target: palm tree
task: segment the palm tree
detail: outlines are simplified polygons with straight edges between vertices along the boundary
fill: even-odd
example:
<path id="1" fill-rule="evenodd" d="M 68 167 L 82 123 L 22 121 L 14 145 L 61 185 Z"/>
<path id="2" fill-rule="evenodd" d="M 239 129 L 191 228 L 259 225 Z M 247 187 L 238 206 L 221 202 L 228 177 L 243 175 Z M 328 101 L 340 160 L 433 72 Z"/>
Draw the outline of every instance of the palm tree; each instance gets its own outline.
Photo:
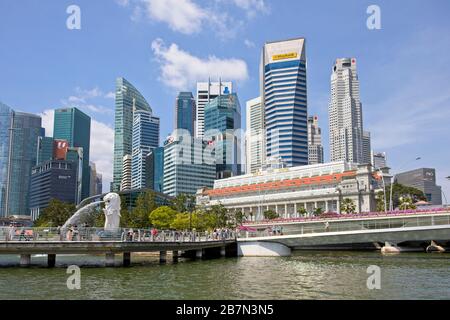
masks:
<path id="1" fill-rule="evenodd" d="M 302 207 L 297 210 L 297 211 L 300 216 L 306 216 L 307 212 L 307 210 L 303 207 Z"/>
<path id="2" fill-rule="evenodd" d="M 408 196 L 404 196 L 399 198 L 400 203 L 399 205 L 399 209 L 402 210 L 416 209 L 416 207 L 413 202 L 413 200 L 412 198 Z"/>
<path id="3" fill-rule="evenodd" d="M 342 201 L 340 208 L 341 212 L 343 212 L 347 214 L 354 213 L 355 213 L 356 209 L 356 206 L 352 199 L 346 198 Z"/>

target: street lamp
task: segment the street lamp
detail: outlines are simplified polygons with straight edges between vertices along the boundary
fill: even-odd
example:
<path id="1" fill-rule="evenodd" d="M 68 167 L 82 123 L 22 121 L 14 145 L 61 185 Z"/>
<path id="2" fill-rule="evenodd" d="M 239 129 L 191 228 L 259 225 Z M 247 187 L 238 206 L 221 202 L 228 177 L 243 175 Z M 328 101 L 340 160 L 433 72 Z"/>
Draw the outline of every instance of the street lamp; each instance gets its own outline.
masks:
<path id="1" fill-rule="evenodd" d="M 392 199 L 393 195 L 393 188 L 397 174 L 394 174 L 391 180 L 390 193 L 390 211 L 393 211 L 393 203 Z M 400 171 L 408 164 L 415 161 L 421 160 L 421 157 L 416 157 L 413 161 L 409 161 L 401 166 L 400 169 Z"/>

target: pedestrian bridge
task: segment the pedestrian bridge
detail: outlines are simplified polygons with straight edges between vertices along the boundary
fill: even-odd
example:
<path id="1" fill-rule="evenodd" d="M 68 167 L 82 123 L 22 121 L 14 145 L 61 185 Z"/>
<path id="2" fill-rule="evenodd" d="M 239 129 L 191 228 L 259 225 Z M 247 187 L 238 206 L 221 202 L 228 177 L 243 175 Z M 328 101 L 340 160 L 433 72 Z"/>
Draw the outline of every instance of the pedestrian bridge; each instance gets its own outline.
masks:
<path id="1" fill-rule="evenodd" d="M 123 266 L 130 265 L 132 252 L 160 252 L 160 262 L 165 262 L 167 258 L 167 252 L 172 252 L 172 257 L 176 261 L 180 254 L 191 257 L 201 258 L 205 256 L 221 255 L 222 256 L 235 254 L 236 234 L 227 230 L 216 234 L 193 232 L 179 232 L 169 231 L 152 234 L 150 230 L 120 229 L 114 231 L 97 228 L 81 228 L 75 232 L 66 230 L 62 231 L 55 228 L 20 228 L 6 227 L 0 229 L 0 254 L 20 255 L 20 264 L 25 267 L 31 264 L 31 254 L 47 254 L 49 267 L 55 266 L 56 254 L 104 254 L 106 258 L 106 266 L 114 266 L 115 254 L 123 254 Z"/>
<path id="2" fill-rule="evenodd" d="M 258 222 L 247 224 L 244 230 L 240 232 L 238 239 L 238 254 L 244 256 L 291 255 L 291 250 L 306 249 L 379 249 L 387 242 L 412 249 L 424 250 L 433 240 L 444 247 L 450 245 L 450 212 L 446 210 L 424 212 L 400 212 L 388 214 L 356 215 L 347 215 L 338 217 L 294 220 L 278 220 L 274 222 Z"/>

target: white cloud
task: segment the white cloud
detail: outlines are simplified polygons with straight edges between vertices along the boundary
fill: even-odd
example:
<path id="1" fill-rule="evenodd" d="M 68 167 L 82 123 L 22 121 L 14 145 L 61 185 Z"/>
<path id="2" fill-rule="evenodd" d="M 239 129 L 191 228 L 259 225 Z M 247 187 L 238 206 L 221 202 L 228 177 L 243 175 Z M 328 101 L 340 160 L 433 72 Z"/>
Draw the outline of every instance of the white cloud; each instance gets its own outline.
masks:
<path id="1" fill-rule="evenodd" d="M 204 59 L 192 55 L 188 52 L 181 50 L 178 45 L 173 43 L 167 47 L 162 39 L 157 39 L 152 42 L 151 46 L 156 59 L 161 63 L 161 74 L 160 79 L 168 86 L 180 90 L 184 90 L 190 88 L 198 81 L 204 81 L 210 78 L 221 78 L 228 81 L 245 81 L 248 77 L 248 70 L 246 62 L 242 60 L 233 58 L 227 59 L 222 59 L 215 56 L 210 56 Z"/>
<path id="2" fill-rule="evenodd" d="M 245 38 L 244 43 L 247 48 L 253 48 L 255 47 L 255 43 L 248 39 L 246 39 Z"/>
<path id="3" fill-rule="evenodd" d="M 109 190 L 109 184 L 112 180 L 113 157 L 114 143 L 114 130 L 108 125 L 91 118 L 90 157 L 90 161 L 96 163 L 97 171 L 103 175 L 103 182 L 104 190 Z M 53 136 L 54 110 L 46 110 L 40 114 L 42 121 L 42 126 L 45 128 L 46 136 Z"/>
<path id="4" fill-rule="evenodd" d="M 269 9 L 266 4 L 264 0 L 233 0 L 234 4 L 240 8 L 245 10 L 250 17 L 254 16 L 258 13 L 268 13 Z"/>
<path id="5" fill-rule="evenodd" d="M 88 110 L 97 113 L 108 114 L 112 115 L 115 111 L 113 109 L 106 107 L 89 103 L 89 100 L 97 98 L 110 99 L 115 99 L 115 93 L 111 92 L 105 93 L 97 87 L 89 90 L 83 89 L 76 87 L 75 90 L 75 95 L 70 96 L 66 99 L 61 100 L 62 105 L 66 107 L 76 107 L 83 110 Z"/>
<path id="6" fill-rule="evenodd" d="M 104 97 L 104 98 L 109 99 L 115 99 L 115 92 L 109 92 L 105 94 Z"/>
<path id="7" fill-rule="evenodd" d="M 130 2 L 130 0 L 115 0 L 118 5 L 124 7 L 128 6 Z"/>
<path id="8" fill-rule="evenodd" d="M 172 30 L 187 34 L 198 33 L 201 29 L 202 23 L 210 18 L 210 17 L 207 11 L 199 6 L 191 0 L 144 0 L 145 5 L 148 16 L 156 21 L 167 23 Z"/>

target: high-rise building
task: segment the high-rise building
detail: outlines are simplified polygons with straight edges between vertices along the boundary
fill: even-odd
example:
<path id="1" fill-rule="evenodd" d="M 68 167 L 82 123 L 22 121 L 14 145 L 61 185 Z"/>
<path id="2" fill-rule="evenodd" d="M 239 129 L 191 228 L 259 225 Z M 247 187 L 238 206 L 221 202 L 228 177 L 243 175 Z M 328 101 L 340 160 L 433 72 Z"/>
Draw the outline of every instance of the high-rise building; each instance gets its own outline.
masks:
<path id="1" fill-rule="evenodd" d="M 122 166 L 122 179 L 121 183 L 120 190 L 121 191 L 131 190 L 131 180 L 132 176 L 131 172 L 132 168 L 132 156 L 130 155 L 126 155 L 123 157 Z"/>
<path id="2" fill-rule="evenodd" d="M 331 97 L 329 107 L 330 147 L 331 161 L 338 161 L 343 160 L 358 163 L 370 163 L 370 134 L 363 130 L 362 106 L 360 100 L 360 94 L 359 81 L 357 71 L 357 64 L 355 58 L 343 58 L 337 59 L 333 67 L 331 78 Z"/>
<path id="3" fill-rule="evenodd" d="M 38 137 L 37 154 L 37 160 L 36 165 L 38 165 L 46 161 L 52 160 L 53 158 L 54 141 L 53 137 Z"/>
<path id="4" fill-rule="evenodd" d="M 56 199 L 68 203 L 76 203 L 77 185 L 77 166 L 78 164 L 71 161 L 59 160 L 47 160 L 34 167 L 33 167 L 31 176 L 30 199 L 30 209 L 32 220 L 36 220 L 42 212 L 49 204 L 52 199 Z"/>
<path id="5" fill-rule="evenodd" d="M 92 162 L 90 162 L 90 177 L 91 175 L 90 182 L 90 196 L 94 196 L 100 194 L 102 194 L 102 175 L 98 172 L 97 171 L 96 164 Z"/>
<path id="6" fill-rule="evenodd" d="M 41 124 L 41 118 L 37 115 L 13 111 L 11 117 L 10 135 L 8 156 L 7 175 L 7 182 L 5 206 L 5 214 L 11 216 L 29 216 L 29 206 L 30 184 L 32 167 L 36 164 L 37 156 L 37 151 L 38 137 L 45 136 L 45 131 Z"/>
<path id="7" fill-rule="evenodd" d="M 280 160 L 288 167 L 304 165 L 308 164 L 307 105 L 307 92 L 305 38 L 298 38 L 284 41 L 267 42 L 264 46 L 262 53 L 260 76 L 261 76 L 261 97 L 265 112 L 266 146 L 266 157 Z"/>
<path id="8" fill-rule="evenodd" d="M 197 99 L 196 116 L 196 120 L 195 127 L 196 133 L 195 137 L 199 138 L 203 137 L 205 132 L 204 125 L 204 119 L 205 115 L 204 110 L 204 106 L 218 96 L 224 94 L 230 94 L 233 92 L 232 83 L 230 82 L 222 82 L 221 80 L 218 82 L 211 82 L 210 80 L 207 82 L 197 82 Z"/>
<path id="9" fill-rule="evenodd" d="M 241 155 L 240 151 L 241 147 L 241 140 L 238 134 L 235 134 L 235 130 L 241 128 L 241 113 L 239 100 L 235 92 L 232 94 L 220 95 L 205 105 L 204 109 L 205 117 L 204 123 L 205 133 L 204 138 L 214 143 L 214 147 L 216 162 L 216 179 L 227 178 L 233 176 L 240 175 L 242 171 L 241 164 Z"/>
<path id="10" fill-rule="evenodd" d="M 89 156 L 90 158 L 90 140 L 91 118 L 77 108 L 64 108 L 55 110 L 54 121 L 54 128 L 53 135 L 54 139 L 60 139 L 65 140 L 69 143 L 69 147 L 78 148 L 83 148 L 83 163 L 81 200 L 89 197 L 90 191 Z"/>
<path id="11" fill-rule="evenodd" d="M 132 134 L 132 154 L 131 183 L 131 189 L 140 189 L 150 187 L 146 185 L 146 166 L 145 162 L 148 155 L 153 149 L 158 147 L 159 143 L 160 125 L 160 119 L 154 116 L 151 111 L 137 110 L 134 113 L 133 129 Z"/>
<path id="12" fill-rule="evenodd" d="M 362 142 L 363 150 L 362 159 L 361 163 L 366 164 L 370 164 L 371 162 L 371 136 L 370 132 L 367 131 L 363 131 L 362 138 Z"/>
<path id="13" fill-rule="evenodd" d="M 200 139 L 192 138 L 184 140 L 180 137 L 172 137 L 165 143 L 164 150 L 164 166 L 163 189 L 165 194 L 172 196 L 176 196 L 180 194 L 195 194 L 199 188 L 208 187 L 212 187 L 216 176 L 216 168 L 213 159 L 205 159 L 205 149 L 209 143 Z"/>
<path id="14" fill-rule="evenodd" d="M 371 155 L 371 165 L 377 169 L 382 169 L 387 167 L 387 157 L 385 152 L 376 152 L 372 150 Z"/>
<path id="15" fill-rule="evenodd" d="M 318 124 L 318 116 L 312 116 L 308 118 L 308 157 L 310 165 L 315 164 L 319 164 L 324 163 L 324 155 L 322 142 L 321 135 L 321 129 Z"/>
<path id="16" fill-rule="evenodd" d="M 416 188 L 420 190 L 426 195 L 427 201 L 433 205 L 442 205 L 442 191 L 441 187 L 436 185 L 436 173 L 435 169 L 431 168 L 419 168 L 411 171 L 400 173 L 396 175 L 395 182 L 407 186 Z"/>
<path id="17" fill-rule="evenodd" d="M 264 139 L 265 135 L 264 128 L 264 110 L 261 101 L 261 97 L 260 97 L 247 101 L 246 108 L 246 127 L 247 131 L 246 136 L 246 174 L 254 173 L 261 169 L 263 163 L 265 158 L 265 144 Z"/>
<path id="18" fill-rule="evenodd" d="M 111 191 L 119 191 L 121 186 L 123 170 L 123 160 L 126 155 L 132 155 L 132 141 L 133 119 L 133 112 L 136 110 L 152 111 L 151 107 L 142 95 L 133 85 L 123 78 L 118 78 L 116 82 L 115 119 L 114 157 L 113 180 L 111 187 Z"/>
<path id="19" fill-rule="evenodd" d="M 70 147 L 66 149 L 66 153 L 65 157 L 63 156 L 64 152 L 64 144 L 62 144 L 62 141 L 55 141 L 55 153 L 54 160 L 66 160 L 72 162 L 74 167 L 76 170 L 76 190 L 75 203 L 78 204 L 82 201 L 82 187 L 84 172 L 84 151 L 82 147 Z"/>
<path id="20" fill-rule="evenodd" d="M 148 188 L 152 188 L 154 191 L 162 193 L 163 192 L 164 176 L 164 147 L 159 147 L 152 150 L 149 154 L 146 159 L 146 184 Z"/>
<path id="21" fill-rule="evenodd" d="M 196 109 L 196 103 L 194 98 L 192 92 L 180 92 L 176 99 L 175 114 L 175 124 L 174 129 L 184 129 L 190 132 L 191 136 L 195 136 Z"/>
<path id="22" fill-rule="evenodd" d="M 97 172 L 96 179 L 96 193 L 98 194 L 102 194 L 103 192 L 103 178 L 102 174 L 98 173 Z"/>
<path id="23" fill-rule="evenodd" d="M 3 217 L 7 215 L 6 211 L 6 196 L 8 177 L 9 151 L 10 147 L 10 132 L 12 115 L 13 111 L 6 105 L 0 102 L 0 217 Z"/>

